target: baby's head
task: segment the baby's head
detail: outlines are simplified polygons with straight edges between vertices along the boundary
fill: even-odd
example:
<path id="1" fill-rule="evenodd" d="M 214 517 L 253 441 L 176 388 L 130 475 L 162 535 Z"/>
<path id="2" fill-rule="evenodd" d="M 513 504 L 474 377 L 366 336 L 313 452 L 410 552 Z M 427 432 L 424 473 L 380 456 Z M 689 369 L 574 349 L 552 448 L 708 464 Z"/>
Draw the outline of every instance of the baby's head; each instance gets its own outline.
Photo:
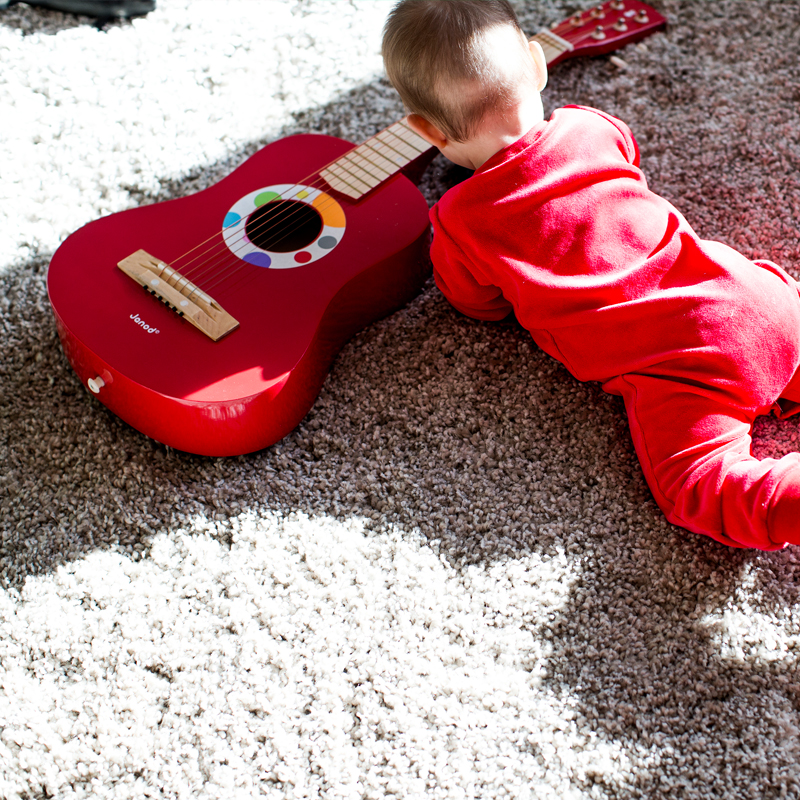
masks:
<path id="1" fill-rule="evenodd" d="M 382 51 L 387 74 L 409 111 L 409 124 L 454 161 L 473 167 L 498 143 L 495 151 L 522 135 L 542 118 L 540 92 L 547 80 L 546 63 L 540 47 L 528 43 L 507 0 L 401 0 L 391 12 L 384 28 Z"/>

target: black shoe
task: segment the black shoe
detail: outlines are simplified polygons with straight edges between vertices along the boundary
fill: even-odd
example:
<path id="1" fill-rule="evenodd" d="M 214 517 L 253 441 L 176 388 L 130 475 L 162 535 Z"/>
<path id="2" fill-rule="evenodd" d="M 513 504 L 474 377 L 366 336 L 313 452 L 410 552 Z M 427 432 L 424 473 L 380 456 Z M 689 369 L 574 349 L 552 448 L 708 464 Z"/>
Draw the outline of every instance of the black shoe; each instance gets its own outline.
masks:
<path id="1" fill-rule="evenodd" d="M 69 13 L 104 18 L 124 18 L 143 15 L 155 10 L 156 0 L 24 0 L 29 5 L 38 6 Z M 0 0 L 0 10 L 14 4 L 20 0 Z"/>

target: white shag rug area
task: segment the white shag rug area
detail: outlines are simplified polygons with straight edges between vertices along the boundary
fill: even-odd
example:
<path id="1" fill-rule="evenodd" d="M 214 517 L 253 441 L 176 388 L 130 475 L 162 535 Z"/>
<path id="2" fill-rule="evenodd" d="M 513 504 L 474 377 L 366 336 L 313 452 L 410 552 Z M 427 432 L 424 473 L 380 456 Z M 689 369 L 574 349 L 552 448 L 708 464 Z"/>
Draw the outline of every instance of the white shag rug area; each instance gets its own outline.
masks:
<path id="1" fill-rule="evenodd" d="M 127 427 L 91 398 L 67 365 L 58 343 L 44 285 L 49 258 L 65 235 L 98 216 L 194 192 L 217 181 L 266 142 L 310 129 L 359 142 L 403 115 L 381 72 L 380 30 L 391 3 L 371 0 L 159 0 L 156 12 L 100 30 L 88 19 L 20 5 L 0 13 L 0 629 L 0 797 L 12 800 L 51 798 L 554 798 L 795 798 L 800 796 L 800 562 L 796 548 L 772 553 L 732 550 L 666 524 L 641 479 L 620 402 L 574 380 L 514 323 L 482 324 L 456 315 L 431 283 L 407 308 L 363 331 L 341 352 L 314 408 L 295 432 L 264 452 L 230 459 L 201 458 L 169 450 Z M 703 235 L 780 263 L 798 276 L 800 212 L 800 8 L 796 2 L 652 0 L 670 20 L 670 30 L 622 52 L 622 67 L 604 58 L 569 62 L 554 68 L 546 95 L 547 110 L 571 102 L 597 106 L 626 119 L 639 141 L 650 184 L 677 204 Z M 521 20 L 530 35 L 576 10 L 568 0 L 516 0 Z M 797 423 L 762 420 L 753 447 L 759 456 L 779 455 L 797 446 Z M 463 175 L 437 160 L 420 185 L 430 203 Z"/>

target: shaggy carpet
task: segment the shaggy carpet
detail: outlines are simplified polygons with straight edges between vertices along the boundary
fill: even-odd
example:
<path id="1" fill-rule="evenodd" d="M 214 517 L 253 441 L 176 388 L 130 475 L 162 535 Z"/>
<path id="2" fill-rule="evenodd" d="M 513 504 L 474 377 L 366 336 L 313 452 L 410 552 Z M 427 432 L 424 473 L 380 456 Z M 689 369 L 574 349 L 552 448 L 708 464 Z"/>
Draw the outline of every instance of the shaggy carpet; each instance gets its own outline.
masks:
<path id="1" fill-rule="evenodd" d="M 215 459 L 176 453 L 130 429 L 89 394 L 68 366 L 58 343 L 45 283 L 49 258 L 68 233 L 102 215 L 195 192 L 216 182 L 262 145 L 294 132 L 317 131 L 359 141 L 399 118 L 403 110 L 383 77 L 378 50 L 388 3 L 363 0 L 160 0 L 155 13 L 98 28 L 90 19 L 19 5 L 0 13 L 0 485 L 0 795 L 4 798 L 554 798 L 795 798 L 800 796 L 800 560 L 796 549 L 767 553 L 729 549 L 666 524 L 642 479 L 619 400 L 574 380 L 513 322 L 482 324 L 455 314 L 431 283 L 404 309 L 361 332 L 342 350 L 311 413 L 278 444 L 249 456 Z M 795 2 L 736 0 L 652 0 L 669 19 L 669 29 L 619 53 L 623 61 L 575 59 L 552 69 L 546 110 L 571 102 L 597 106 L 626 120 L 637 135 L 650 185 L 675 203 L 702 234 L 798 271 L 800 208 L 800 6 Z M 754 451 L 762 457 L 796 448 L 798 423 L 763 419 L 755 430 Z M 575 10 L 572 0 L 517 0 L 521 22 L 530 34 Z M 437 159 L 420 186 L 431 204 L 462 175 Z"/>

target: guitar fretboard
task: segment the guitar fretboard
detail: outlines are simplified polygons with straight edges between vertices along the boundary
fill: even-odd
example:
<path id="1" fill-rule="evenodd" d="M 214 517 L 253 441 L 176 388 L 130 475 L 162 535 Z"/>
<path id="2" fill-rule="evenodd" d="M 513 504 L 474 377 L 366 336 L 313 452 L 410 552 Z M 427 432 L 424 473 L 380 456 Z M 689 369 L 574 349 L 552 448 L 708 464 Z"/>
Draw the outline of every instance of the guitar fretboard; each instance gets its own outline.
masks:
<path id="1" fill-rule="evenodd" d="M 393 175 L 407 166 L 419 156 L 431 148 L 430 144 L 413 131 L 407 124 L 404 119 L 388 127 L 331 164 L 319 173 L 332 188 L 353 199 L 358 199 Z"/>

